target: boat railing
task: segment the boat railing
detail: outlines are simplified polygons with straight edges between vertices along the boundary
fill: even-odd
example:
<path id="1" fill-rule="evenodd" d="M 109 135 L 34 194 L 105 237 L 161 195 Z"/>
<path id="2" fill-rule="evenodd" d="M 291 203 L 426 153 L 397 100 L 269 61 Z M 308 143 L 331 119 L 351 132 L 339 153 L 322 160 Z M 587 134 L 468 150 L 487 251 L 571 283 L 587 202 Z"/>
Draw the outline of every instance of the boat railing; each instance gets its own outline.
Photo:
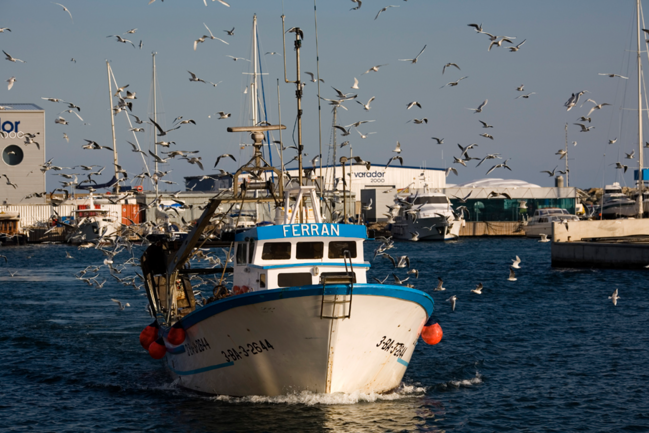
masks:
<path id="1" fill-rule="evenodd" d="M 355 276 L 351 254 L 349 250 L 344 251 L 345 274 L 331 275 L 322 275 L 321 280 L 323 287 L 321 303 L 321 319 L 342 319 L 351 317 L 351 311 Z M 337 295 L 339 294 L 327 295 L 326 292 L 327 286 L 334 285 L 342 285 L 340 284 L 349 285 L 349 294 Z M 336 309 L 339 305 L 343 307 L 342 314 L 336 314 Z M 325 303 L 331 310 L 330 314 L 325 314 Z M 344 312 L 344 305 L 347 305 L 347 313 Z"/>

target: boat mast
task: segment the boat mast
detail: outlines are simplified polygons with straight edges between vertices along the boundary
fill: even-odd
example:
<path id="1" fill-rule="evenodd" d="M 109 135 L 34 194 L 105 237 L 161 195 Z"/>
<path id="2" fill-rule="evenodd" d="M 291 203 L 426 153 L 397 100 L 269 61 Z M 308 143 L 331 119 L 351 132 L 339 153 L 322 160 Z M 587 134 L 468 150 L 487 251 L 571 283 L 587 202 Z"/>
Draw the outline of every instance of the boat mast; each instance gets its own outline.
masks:
<path id="1" fill-rule="evenodd" d="M 566 123 L 565 128 L 565 156 L 566 160 L 565 162 L 566 182 L 565 187 L 569 187 L 569 177 L 568 146 L 568 123 Z"/>
<path id="2" fill-rule="evenodd" d="M 283 36 L 283 48 L 285 67 L 285 83 L 296 83 L 297 113 L 298 156 L 299 172 L 299 186 L 303 187 L 303 171 L 302 152 L 303 148 L 302 141 L 302 94 L 302 84 L 300 78 L 301 74 L 300 67 L 300 50 L 302 43 L 303 33 L 299 27 L 294 27 L 288 30 L 295 33 L 295 38 L 294 47 L 296 54 L 296 81 L 288 81 L 286 73 L 286 60 L 285 37 Z M 299 219 L 301 224 L 304 223 L 303 207 L 301 203 L 296 203 L 296 205 L 299 209 Z M 282 23 L 283 35 L 286 33 L 284 24 L 285 16 L 281 15 Z M 314 207 L 318 205 L 317 203 L 311 203 Z"/>
<path id="3" fill-rule="evenodd" d="M 158 122 L 157 117 L 156 92 L 157 88 L 156 71 L 156 64 L 155 60 L 156 52 L 152 53 L 153 70 L 152 68 L 153 74 L 153 116 L 156 123 Z M 154 135 L 154 153 L 157 157 L 157 128 L 153 127 Z M 155 188 L 156 198 L 158 195 L 158 182 L 157 177 L 154 184 Z M 155 161 L 154 174 L 158 173 L 158 160 L 156 157 Z"/>
<path id="4" fill-rule="evenodd" d="M 640 0 L 636 0 L 637 18 L 637 46 L 638 90 L 638 140 L 639 151 L 638 155 L 639 159 L 638 182 L 638 208 L 639 218 L 642 218 L 644 212 L 643 207 L 643 188 L 644 184 L 643 173 L 643 147 L 642 112 L 642 85 L 641 52 L 641 37 L 640 14 Z"/>
<path id="5" fill-rule="evenodd" d="M 118 180 L 115 186 L 115 190 L 118 194 L 120 192 L 119 175 L 117 165 L 118 167 L 118 159 L 116 145 L 115 129 L 113 109 L 112 96 L 111 73 L 110 63 L 106 60 L 107 66 L 108 82 L 109 92 L 110 114 L 112 131 L 113 149 L 115 178 Z"/>
<path id="6" fill-rule="evenodd" d="M 258 115 L 257 98 L 257 82 L 258 72 L 257 74 L 258 67 L 257 44 L 257 19 L 256 14 L 253 17 L 252 42 L 253 46 L 252 55 L 253 59 L 252 61 L 253 69 L 250 95 L 251 99 L 252 118 L 252 122 L 253 126 L 256 126 L 258 122 L 257 113 Z"/>

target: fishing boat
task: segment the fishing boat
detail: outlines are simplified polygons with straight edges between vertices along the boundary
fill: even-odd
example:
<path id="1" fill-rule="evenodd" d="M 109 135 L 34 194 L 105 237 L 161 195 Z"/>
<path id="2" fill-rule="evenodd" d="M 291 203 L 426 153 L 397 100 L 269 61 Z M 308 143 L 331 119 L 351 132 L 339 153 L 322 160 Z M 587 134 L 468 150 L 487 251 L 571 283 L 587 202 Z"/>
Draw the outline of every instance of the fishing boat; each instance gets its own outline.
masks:
<path id="1" fill-rule="evenodd" d="M 315 393 L 384 393 L 399 387 L 421 334 L 430 345 L 441 340 L 441 328 L 431 320 L 434 300 L 424 292 L 407 286 L 367 283 L 369 264 L 365 259 L 363 246 L 368 234 L 364 225 L 327 223 L 320 212 L 322 204 L 315 186 L 304 185 L 302 173 L 301 126 L 298 122 L 298 143 L 299 183 L 285 186 L 282 171 L 265 162 L 261 149 L 265 131 L 286 129 L 284 125 L 229 127 L 228 132 L 250 132 L 254 150 L 253 158 L 233 174 L 232 195 L 222 193 L 210 199 L 202 215 L 181 245 L 163 240 L 148 247 L 141 260 L 150 312 L 156 320 L 141 333 L 140 341 L 154 358 L 162 359 L 179 386 L 204 393 L 235 396 L 263 395 L 270 396 L 307 391 Z M 234 261 L 231 267 L 201 269 L 189 267 L 190 258 L 202 247 L 213 218 L 221 203 L 239 204 L 255 200 L 274 204 L 282 221 L 237 232 L 232 246 Z M 194 297 L 190 276 L 216 274 L 220 279 L 211 298 L 201 304 Z M 265 182 L 239 182 L 242 173 L 252 173 L 260 180 L 269 172 L 279 180 L 275 187 Z M 293 28 L 298 68 L 302 34 L 301 30 Z M 233 273 L 232 288 L 227 288 L 223 278 L 226 273 Z M 315 222 L 307 222 L 310 209 Z M 264 194 L 260 194 L 262 184 L 268 186 Z M 294 82 L 299 91 L 301 84 L 299 79 Z M 297 97 L 299 108 L 301 95 L 298 90 Z"/>
<path id="2" fill-rule="evenodd" d="M 618 182 L 615 182 L 611 185 L 606 185 L 602 199 L 601 214 L 603 219 L 612 219 L 628 217 L 634 217 L 638 212 L 636 205 L 636 201 L 630 198 L 622 192 L 622 188 Z"/>
<path id="3" fill-rule="evenodd" d="M 542 209 L 537 209 L 532 217 L 527 222 L 524 227 L 525 235 L 526 237 L 539 238 L 544 234 L 550 238 L 552 234 L 552 226 L 554 222 L 558 222 L 562 223 L 566 222 L 579 221 L 579 217 L 571 214 L 565 209 L 557 208 L 544 208 Z"/>
<path id="4" fill-rule="evenodd" d="M 412 193 L 404 199 L 396 198 L 394 210 L 398 212 L 390 229 L 395 239 L 410 240 L 446 240 L 457 239 L 461 228 L 465 223 L 463 217 L 454 213 L 449 199 L 444 193 L 425 190 L 422 192 Z"/>

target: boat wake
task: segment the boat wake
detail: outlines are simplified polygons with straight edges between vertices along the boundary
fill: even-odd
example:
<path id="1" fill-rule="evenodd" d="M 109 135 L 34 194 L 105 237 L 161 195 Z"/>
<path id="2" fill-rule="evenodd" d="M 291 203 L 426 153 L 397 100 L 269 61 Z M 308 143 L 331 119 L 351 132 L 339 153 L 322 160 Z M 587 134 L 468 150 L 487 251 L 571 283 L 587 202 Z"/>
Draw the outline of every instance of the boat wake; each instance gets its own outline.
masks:
<path id="1" fill-rule="evenodd" d="M 483 383 L 482 375 L 476 371 L 475 376 L 469 379 L 459 380 L 452 380 L 438 385 L 437 388 L 439 390 L 454 389 L 464 387 L 469 387 Z"/>
<path id="2" fill-rule="evenodd" d="M 427 388 L 411 385 L 402 385 L 393 392 L 385 394 L 370 393 L 368 394 L 359 392 L 326 394 L 303 391 L 303 392 L 271 397 L 267 396 L 251 396 L 241 397 L 219 396 L 212 397 L 213 400 L 218 401 L 237 404 L 241 403 L 299 405 L 311 406 L 320 405 L 351 405 L 361 403 L 370 403 L 380 401 L 389 401 L 421 396 L 425 394 Z"/>

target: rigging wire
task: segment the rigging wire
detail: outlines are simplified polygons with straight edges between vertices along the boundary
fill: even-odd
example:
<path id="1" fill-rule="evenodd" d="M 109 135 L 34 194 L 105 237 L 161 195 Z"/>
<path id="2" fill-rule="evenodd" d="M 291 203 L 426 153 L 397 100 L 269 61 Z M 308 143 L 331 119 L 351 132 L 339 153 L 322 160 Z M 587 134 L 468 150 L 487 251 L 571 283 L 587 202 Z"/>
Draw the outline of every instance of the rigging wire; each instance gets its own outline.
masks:
<path id="1" fill-rule="evenodd" d="M 320 79 L 319 70 L 319 59 L 318 42 L 317 19 L 317 15 L 316 0 L 314 0 L 314 10 L 315 32 L 316 56 L 316 65 L 318 96 L 318 113 L 319 135 L 319 143 L 320 165 L 320 182 L 321 180 L 320 195 L 322 201 L 324 194 L 324 188 L 325 184 L 322 175 L 322 132 L 321 109 Z"/>

